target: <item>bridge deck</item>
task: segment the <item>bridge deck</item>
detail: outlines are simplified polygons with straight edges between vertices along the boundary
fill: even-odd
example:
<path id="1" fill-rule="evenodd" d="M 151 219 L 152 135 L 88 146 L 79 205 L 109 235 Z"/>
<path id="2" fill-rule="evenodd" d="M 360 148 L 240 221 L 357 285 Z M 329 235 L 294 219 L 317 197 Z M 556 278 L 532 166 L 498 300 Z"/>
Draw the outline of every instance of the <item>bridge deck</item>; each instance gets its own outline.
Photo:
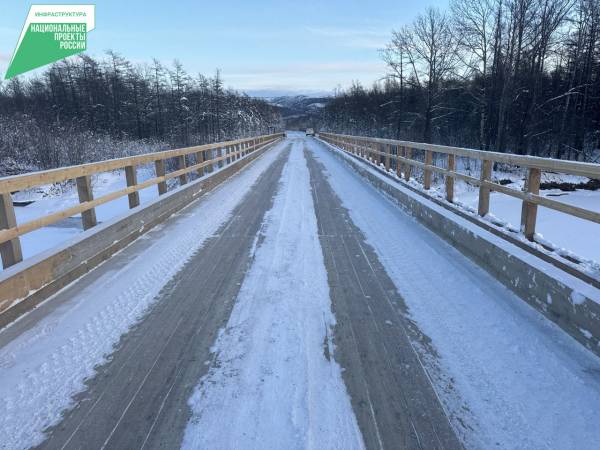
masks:
<path id="1" fill-rule="evenodd" d="M 43 448 L 286 448 L 403 448 L 520 447 L 591 448 L 600 437 L 597 421 L 600 411 L 600 362 L 467 259 L 418 224 L 353 173 L 319 142 L 296 135 L 280 144 L 221 187 L 78 281 L 0 334 L 0 429 L 7 449 L 39 445 Z"/>

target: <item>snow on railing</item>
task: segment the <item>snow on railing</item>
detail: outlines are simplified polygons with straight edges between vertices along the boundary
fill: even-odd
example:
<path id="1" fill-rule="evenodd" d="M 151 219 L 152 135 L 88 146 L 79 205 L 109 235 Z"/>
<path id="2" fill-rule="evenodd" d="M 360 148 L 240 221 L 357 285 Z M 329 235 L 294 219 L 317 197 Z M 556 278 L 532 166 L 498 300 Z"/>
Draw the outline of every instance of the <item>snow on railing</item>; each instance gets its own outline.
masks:
<path id="1" fill-rule="evenodd" d="M 66 218 L 81 214 L 84 231 L 97 225 L 95 207 L 127 195 L 130 209 L 140 205 L 139 191 L 157 184 L 159 196 L 167 192 L 167 180 L 178 178 L 180 185 L 187 184 L 189 172 L 196 171 L 199 178 L 213 171 L 215 164 L 219 168 L 231 163 L 262 146 L 269 144 L 282 137 L 282 133 L 158 152 L 67 167 L 0 178 L 0 252 L 4 269 L 23 260 L 19 236 L 58 222 Z M 11 193 L 44 185 L 61 182 L 75 179 L 79 200 L 79 204 L 35 219 L 22 224 L 17 224 Z M 127 188 L 113 192 L 94 199 L 90 175 L 124 168 Z M 138 184 L 136 167 L 154 162 L 156 176 Z M 175 159 L 178 169 L 167 173 L 165 161 Z M 195 164 L 187 167 L 186 160 L 187 155 L 194 155 Z"/>

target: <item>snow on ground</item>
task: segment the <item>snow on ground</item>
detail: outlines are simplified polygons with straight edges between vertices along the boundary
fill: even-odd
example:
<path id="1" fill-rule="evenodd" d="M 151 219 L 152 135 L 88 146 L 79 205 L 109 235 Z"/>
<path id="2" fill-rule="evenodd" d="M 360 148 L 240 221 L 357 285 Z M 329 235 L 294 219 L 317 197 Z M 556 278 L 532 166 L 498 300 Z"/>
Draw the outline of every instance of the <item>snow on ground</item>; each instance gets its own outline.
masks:
<path id="1" fill-rule="evenodd" d="M 469 448 L 531 448 L 594 449 L 600 441 L 600 377 L 600 361 L 556 326 L 531 308 L 483 270 L 405 213 L 336 158 L 318 141 L 308 140 L 311 150 L 327 169 L 329 182 L 376 253 L 408 306 L 410 316 L 430 339 L 440 359 L 426 358 L 428 370 L 439 395 L 449 411 L 454 424 Z"/>
<path id="2" fill-rule="evenodd" d="M 538 212 L 536 230 L 539 235 L 538 241 L 542 238 L 558 247 L 590 260 L 600 263 L 600 241 L 596 238 L 600 232 L 600 225 L 589 221 L 570 216 L 566 214 L 540 206 Z M 600 212 L 600 191 L 580 190 L 572 192 L 563 192 L 556 189 L 541 191 L 541 195 L 557 201 L 594 211 Z M 522 203 L 519 199 L 498 193 L 492 192 L 490 200 L 490 212 L 496 217 L 518 229 L 520 224 L 521 207 Z M 471 191 L 458 196 L 457 200 L 476 210 L 478 203 L 478 192 Z"/>
<path id="3" fill-rule="evenodd" d="M 201 205 L 181 211 L 176 219 L 165 226 L 171 227 L 168 236 L 153 240 L 159 230 L 151 231 L 143 237 L 152 243 L 119 270 L 106 273 L 85 288 L 74 298 L 59 306 L 25 332 L 0 349 L 0 447 L 13 450 L 27 448 L 42 442 L 44 429 L 59 422 L 62 411 L 74 406 L 72 396 L 85 389 L 85 380 L 94 376 L 96 366 L 104 363 L 123 333 L 139 320 L 152 304 L 159 291 L 180 269 L 186 262 L 230 217 L 234 209 L 258 178 L 273 163 L 284 143 L 264 155 L 239 174 L 206 196 Z"/>
<path id="4" fill-rule="evenodd" d="M 282 176 L 282 181 L 272 209 L 267 213 L 253 256 L 253 262 L 243 284 L 227 326 L 221 333 L 214 348 L 216 354 L 209 372 L 202 380 L 190 400 L 193 416 L 186 430 L 183 447 L 221 449 L 235 448 L 340 449 L 363 448 L 362 439 L 341 374 L 341 367 L 331 358 L 331 331 L 334 324 L 326 272 L 319 240 L 308 169 L 302 151 L 301 141 L 296 141 Z"/>

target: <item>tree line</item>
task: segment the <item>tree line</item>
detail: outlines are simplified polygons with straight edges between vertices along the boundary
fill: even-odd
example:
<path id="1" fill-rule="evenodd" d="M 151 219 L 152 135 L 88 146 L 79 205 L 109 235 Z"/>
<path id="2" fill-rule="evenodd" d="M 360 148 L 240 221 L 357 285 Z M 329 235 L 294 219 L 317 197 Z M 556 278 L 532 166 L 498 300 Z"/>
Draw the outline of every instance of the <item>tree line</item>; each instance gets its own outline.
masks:
<path id="1" fill-rule="evenodd" d="M 389 70 L 382 80 L 368 89 L 355 82 L 351 88 L 337 93 L 321 116 L 321 127 L 332 131 L 478 148 L 487 150 L 582 160 L 597 158 L 600 136 L 600 0 L 451 0 L 448 10 L 428 9 L 410 23 L 393 32 L 389 44 L 380 52 Z"/>
<path id="2" fill-rule="evenodd" d="M 7 174 L 26 170 L 50 168 L 168 148 L 195 145 L 272 132 L 282 129 L 282 122 L 278 109 L 264 101 L 225 88 L 219 71 L 212 77 L 189 75 L 177 60 L 168 68 L 155 59 L 152 64 L 136 65 L 110 50 L 105 58 L 99 59 L 83 54 L 52 65 L 41 75 L 28 79 L 14 78 L 0 86 L 0 170 Z"/>

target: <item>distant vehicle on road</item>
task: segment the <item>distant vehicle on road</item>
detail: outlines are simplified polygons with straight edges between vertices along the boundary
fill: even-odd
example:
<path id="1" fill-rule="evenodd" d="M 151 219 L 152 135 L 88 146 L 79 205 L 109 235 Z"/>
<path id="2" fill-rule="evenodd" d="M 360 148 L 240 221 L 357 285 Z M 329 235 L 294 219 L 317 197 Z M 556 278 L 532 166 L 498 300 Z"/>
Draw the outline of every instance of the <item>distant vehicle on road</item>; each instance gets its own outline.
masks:
<path id="1" fill-rule="evenodd" d="M 306 136 L 314 136 L 315 134 L 314 129 L 312 128 L 307 128 L 306 131 Z"/>

